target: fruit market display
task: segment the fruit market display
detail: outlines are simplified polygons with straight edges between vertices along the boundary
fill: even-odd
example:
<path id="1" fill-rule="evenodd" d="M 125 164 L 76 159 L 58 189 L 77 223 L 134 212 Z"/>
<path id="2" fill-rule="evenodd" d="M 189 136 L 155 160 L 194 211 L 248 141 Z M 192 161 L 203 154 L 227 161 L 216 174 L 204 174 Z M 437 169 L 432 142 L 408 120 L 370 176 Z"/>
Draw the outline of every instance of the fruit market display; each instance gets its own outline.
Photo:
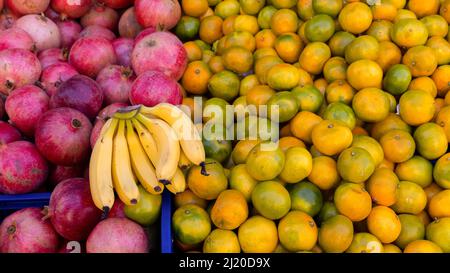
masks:
<path id="1" fill-rule="evenodd" d="M 450 31 L 450 0 L 79 0 L 0 0 L 0 193 L 12 195 L 51 191 L 50 204 L 44 208 L 23 208 L 0 220 L 0 252 L 69 252 L 69 243 L 78 242 L 82 252 L 157 252 L 160 238 L 159 221 L 171 221 L 174 250 L 178 252 L 235 253 L 309 252 L 318 253 L 437 253 L 450 253 Z M 164 190 L 170 191 L 174 208 L 170 219 L 161 219 L 162 194 Z M 250 131 L 276 122 L 279 138 L 265 139 L 260 132 L 252 139 Z M 267 112 L 245 112 L 252 107 L 269 108 Z M 210 121 L 220 121 L 206 134 Z M 237 130 L 232 136 L 224 139 L 225 132 Z M 210 106 L 221 111 L 207 115 Z M 267 149 L 270 140 L 276 144 Z"/>

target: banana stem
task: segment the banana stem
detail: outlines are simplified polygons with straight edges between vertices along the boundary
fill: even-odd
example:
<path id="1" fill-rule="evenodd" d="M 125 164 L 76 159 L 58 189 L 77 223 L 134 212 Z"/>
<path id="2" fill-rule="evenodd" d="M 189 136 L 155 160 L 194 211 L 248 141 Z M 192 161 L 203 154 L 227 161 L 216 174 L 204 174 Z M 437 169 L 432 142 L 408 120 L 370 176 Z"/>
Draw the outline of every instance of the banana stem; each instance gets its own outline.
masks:
<path id="1" fill-rule="evenodd" d="M 158 180 L 164 185 L 167 186 L 165 185 L 170 185 L 171 183 L 171 181 L 169 180 L 163 179 Z"/>
<path id="2" fill-rule="evenodd" d="M 101 216 L 101 220 L 103 220 L 107 218 L 110 211 L 110 208 L 108 206 L 104 206 L 102 211 L 103 211 L 102 215 Z"/>
<path id="3" fill-rule="evenodd" d="M 113 116 L 114 117 L 120 119 L 128 120 L 133 118 L 138 114 L 140 113 L 142 106 L 143 105 L 132 105 L 134 106 L 122 107 L 124 108 L 119 108 Z"/>
<path id="4" fill-rule="evenodd" d="M 206 170 L 206 164 L 205 162 L 201 162 L 200 164 L 201 168 L 201 174 L 204 176 L 209 176 L 209 175 Z M 213 163 L 208 163 L 211 164 Z"/>

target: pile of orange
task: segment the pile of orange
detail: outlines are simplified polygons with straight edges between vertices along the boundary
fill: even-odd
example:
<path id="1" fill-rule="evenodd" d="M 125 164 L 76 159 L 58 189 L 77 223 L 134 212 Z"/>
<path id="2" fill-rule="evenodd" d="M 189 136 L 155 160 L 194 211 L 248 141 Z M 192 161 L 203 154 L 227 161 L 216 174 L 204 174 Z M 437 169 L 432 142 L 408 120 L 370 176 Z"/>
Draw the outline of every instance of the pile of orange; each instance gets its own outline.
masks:
<path id="1" fill-rule="evenodd" d="M 201 176 L 200 166 L 187 169 L 188 190 L 175 196 L 176 211 L 173 216 L 173 225 L 178 248 L 183 251 L 228 252 L 450 252 L 450 154 L 447 149 L 450 138 L 450 0 L 346 0 L 182 0 L 184 14 L 175 31 L 185 42 L 189 63 L 181 82 L 186 94 L 183 104 L 193 107 L 193 96 L 204 96 L 204 105 L 217 105 L 223 108 L 227 105 L 280 105 L 280 138 L 277 149 L 265 151 L 260 140 L 218 141 L 204 140 L 210 163 L 206 165 L 210 176 Z M 259 118 L 270 119 L 270 114 Z"/>

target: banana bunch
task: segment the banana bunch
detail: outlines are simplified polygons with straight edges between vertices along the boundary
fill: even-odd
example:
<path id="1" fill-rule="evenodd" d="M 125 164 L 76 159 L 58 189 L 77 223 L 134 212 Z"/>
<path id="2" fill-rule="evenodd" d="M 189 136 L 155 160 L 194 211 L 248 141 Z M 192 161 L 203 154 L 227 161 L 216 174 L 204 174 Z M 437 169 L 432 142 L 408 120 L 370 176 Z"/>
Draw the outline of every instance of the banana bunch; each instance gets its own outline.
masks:
<path id="1" fill-rule="evenodd" d="M 90 187 L 93 200 L 96 206 L 107 214 L 112 207 L 115 199 L 114 189 L 121 200 L 127 205 L 137 204 L 139 198 L 138 182 L 151 194 L 161 194 L 165 187 L 174 194 L 182 192 L 186 189 L 186 182 L 183 171 L 193 165 L 200 165 L 204 170 L 205 152 L 198 129 L 186 114 L 176 106 L 166 103 L 162 103 L 153 107 L 146 107 L 141 105 L 128 107 L 118 110 L 111 119 L 106 122 L 94 147 L 92 152 L 89 169 Z"/>

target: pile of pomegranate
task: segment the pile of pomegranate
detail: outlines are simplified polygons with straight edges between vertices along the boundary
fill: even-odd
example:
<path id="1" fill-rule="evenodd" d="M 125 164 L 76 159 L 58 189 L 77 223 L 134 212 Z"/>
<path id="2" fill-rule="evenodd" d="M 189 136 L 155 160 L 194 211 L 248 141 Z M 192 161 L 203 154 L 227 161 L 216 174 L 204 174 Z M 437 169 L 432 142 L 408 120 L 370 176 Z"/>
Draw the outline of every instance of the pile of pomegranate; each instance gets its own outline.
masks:
<path id="1" fill-rule="evenodd" d="M 18 211 L 5 218 L 0 227 L 0 252 L 65 252 L 66 241 L 84 241 L 86 252 L 145 252 L 149 249 L 147 234 L 141 226 L 125 218 L 121 204 L 114 207 L 107 220 L 101 220 L 101 212 L 93 205 L 90 194 L 87 168 L 92 147 L 106 119 L 119 108 L 133 104 L 155 105 L 162 102 L 181 104 L 182 92 L 177 81 L 181 78 L 187 63 L 187 57 L 182 42 L 170 31 L 177 23 L 181 15 L 180 5 L 176 0 L 0 0 L 0 194 L 22 194 L 53 190 L 49 207 L 45 210 L 29 208 Z M 105 238 L 111 238 L 111 244 L 105 244 Z"/>

